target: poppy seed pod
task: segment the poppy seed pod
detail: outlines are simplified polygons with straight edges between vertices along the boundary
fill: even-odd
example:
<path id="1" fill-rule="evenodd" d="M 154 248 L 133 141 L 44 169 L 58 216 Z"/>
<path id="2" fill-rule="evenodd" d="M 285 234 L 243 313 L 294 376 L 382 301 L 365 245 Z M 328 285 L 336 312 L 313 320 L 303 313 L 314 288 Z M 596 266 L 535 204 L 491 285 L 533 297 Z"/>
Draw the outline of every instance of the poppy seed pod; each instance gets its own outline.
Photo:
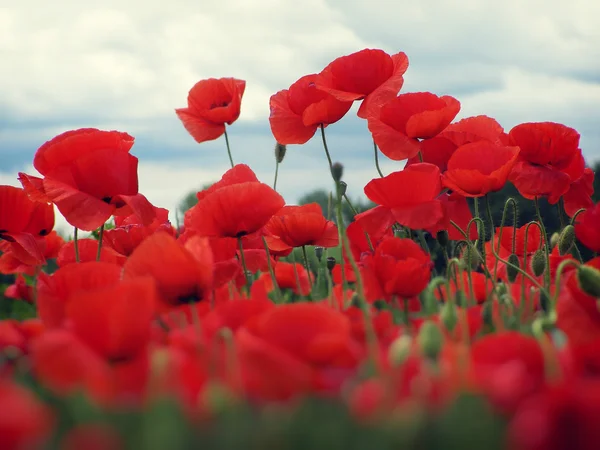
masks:
<path id="1" fill-rule="evenodd" d="M 332 176 L 335 181 L 339 183 L 341 181 L 343 174 L 343 169 L 344 169 L 342 164 L 338 162 L 337 162 L 332 165 L 331 170 Z"/>
<path id="2" fill-rule="evenodd" d="M 438 325 L 429 319 L 422 324 L 417 337 L 417 340 L 422 353 L 426 358 L 436 360 L 443 347 L 443 335 Z"/>
<path id="3" fill-rule="evenodd" d="M 509 282 L 513 283 L 517 277 L 520 271 L 516 268 L 520 268 L 520 261 L 517 255 L 513 253 L 508 257 L 508 262 L 512 264 L 514 266 L 507 265 L 507 274 Z M 517 267 L 512 267 L 515 266 Z"/>
<path id="4" fill-rule="evenodd" d="M 447 330 L 451 332 L 455 327 L 458 321 L 457 311 L 456 310 L 456 306 L 451 303 L 446 302 L 441 308 L 440 315 L 441 321 Z"/>
<path id="5" fill-rule="evenodd" d="M 321 261 L 323 255 L 324 249 L 323 247 L 317 246 L 314 248 L 315 254 L 316 258 L 317 256 L 318 261 Z"/>
<path id="6" fill-rule="evenodd" d="M 277 163 L 282 163 L 283 160 L 285 156 L 287 148 L 286 145 L 280 144 L 281 143 L 276 143 L 274 151 L 275 151 L 275 158 Z"/>
<path id="7" fill-rule="evenodd" d="M 327 269 L 331 272 L 334 268 L 336 264 L 336 261 L 335 257 L 331 256 L 329 256 L 326 261 Z"/>
<path id="8" fill-rule="evenodd" d="M 558 242 L 560 256 L 567 254 L 572 248 L 575 242 L 575 227 L 572 225 L 567 225 L 560 234 Z"/>
<path id="9" fill-rule="evenodd" d="M 577 271 L 577 277 L 582 290 L 587 294 L 596 298 L 600 298 L 600 271 L 590 266 L 580 265 Z"/>
<path id="10" fill-rule="evenodd" d="M 544 252 L 540 249 L 535 252 L 532 258 L 531 263 L 531 268 L 535 276 L 538 277 L 542 275 L 546 269 L 546 257 Z"/>
<path id="11" fill-rule="evenodd" d="M 347 183 L 346 183 L 343 181 L 339 181 L 338 186 L 339 184 L 339 190 L 340 196 L 344 196 L 346 194 L 347 188 Z"/>

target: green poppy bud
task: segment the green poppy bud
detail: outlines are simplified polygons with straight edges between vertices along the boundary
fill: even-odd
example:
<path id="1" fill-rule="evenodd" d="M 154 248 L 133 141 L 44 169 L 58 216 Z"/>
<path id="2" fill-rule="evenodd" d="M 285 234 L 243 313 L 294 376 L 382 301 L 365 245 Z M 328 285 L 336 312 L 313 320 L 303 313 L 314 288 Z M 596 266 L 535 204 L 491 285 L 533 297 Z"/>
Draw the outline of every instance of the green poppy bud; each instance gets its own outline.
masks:
<path id="1" fill-rule="evenodd" d="M 441 352 L 443 345 L 443 335 L 438 325 L 429 319 L 422 324 L 417 337 L 418 344 L 423 355 L 428 358 L 435 360 Z"/>
<path id="2" fill-rule="evenodd" d="M 546 256 L 544 251 L 540 249 L 534 253 L 531 262 L 531 268 L 535 276 L 538 277 L 542 275 L 546 269 Z"/>
<path id="3" fill-rule="evenodd" d="M 560 256 L 569 253 L 575 243 L 575 229 L 573 225 L 567 225 L 563 230 L 560 235 L 558 244 Z"/>
<path id="4" fill-rule="evenodd" d="M 577 275 L 580 287 L 587 294 L 594 297 L 600 298 L 600 271 L 593 267 L 584 265 L 580 265 L 577 270 Z"/>
<path id="5" fill-rule="evenodd" d="M 512 264 L 517 267 L 512 267 L 508 265 L 507 266 L 507 274 L 509 282 L 514 282 L 520 272 L 516 269 L 521 267 L 520 266 L 520 261 L 517 255 L 513 253 L 508 257 L 508 262 Z"/>

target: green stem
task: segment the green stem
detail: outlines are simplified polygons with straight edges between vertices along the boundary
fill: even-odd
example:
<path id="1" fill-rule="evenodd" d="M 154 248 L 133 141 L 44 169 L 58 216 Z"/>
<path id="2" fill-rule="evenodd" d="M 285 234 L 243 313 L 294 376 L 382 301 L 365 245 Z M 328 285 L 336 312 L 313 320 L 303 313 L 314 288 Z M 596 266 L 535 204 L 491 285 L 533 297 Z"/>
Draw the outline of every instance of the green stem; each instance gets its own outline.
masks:
<path id="1" fill-rule="evenodd" d="M 547 234 L 540 211 L 538 197 L 536 196 L 534 201 L 537 218 L 542 230 L 542 234 L 544 241 L 544 251 L 546 262 L 546 269 L 544 275 L 545 285 L 546 289 L 549 289 L 551 284 L 550 271 L 549 244 Z"/>
<path id="2" fill-rule="evenodd" d="M 228 155 L 232 169 L 234 166 L 234 164 L 231 152 L 228 136 L 226 127 L 224 130 L 224 135 L 226 143 Z"/>
<path id="3" fill-rule="evenodd" d="M 310 286 L 309 297 L 312 301 L 312 294 L 313 284 L 310 266 L 308 259 L 305 245 L 302 246 L 302 250 L 306 271 L 307 269 L 307 273 Z"/>
<path id="4" fill-rule="evenodd" d="M 100 227 L 98 244 L 98 248 L 96 257 L 96 261 L 100 261 L 103 238 L 105 226 L 105 224 L 101 224 L 103 225 Z"/>
<path id="5" fill-rule="evenodd" d="M 80 258 L 78 242 L 78 229 L 76 226 L 74 229 L 74 246 L 75 256 L 75 260 L 78 264 L 80 262 Z"/>
<path id="6" fill-rule="evenodd" d="M 240 257 L 243 271 L 244 271 L 244 276 L 246 280 L 246 284 L 248 292 L 248 294 L 250 294 L 251 284 L 250 276 L 249 276 L 246 264 L 241 236 L 237 238 L 238 242 L 238 245 L 240 253 Z"/>
<path id="7" fill-rule="evenodd" d="M 330 169 L 331 174 L 332 172 L 332 178 L 333 176 L 332 170 L 333 168 L 333 164 L 329 151 L 325 136 L 324 127 L 323 123 L 320 126 L 323 145 L 328 161 Z M 334 180 L 334 183 L 335 181 L 337 186 L 337 182 Z"/>
<path id="8" fill-rule="evenodd" d="M 268 245 L 264 236 L 262 238 L 263 244 L 266 252 L 268 269 L 270 274 L 275 292 L 277 303 L 282 303 L 282 298 L 281 291 L 279 287 L 271 261 L 270 251 Z"/>
<path id="9" fill-rule="evenodd" d="M 422 164 L 424 161 L 423 156 L 421 151 L 419 150 L 418 154 L 419 160 Z"/>
<path id="10" fill-rule="evenodd" d="M 562 280 L 562 275 L 564 270 L 567 266 L 572 265 L 575 267 L 579 267 L 580 263 L 573 260 L 569 259 L 562 261 L 559 265 L 555 275 L 555 291 L 552 300 L 552 311 L 556 311 L 555 310 L 560 290 L 560 283 Z"/>
<path id="11" fill-rule="evenodd" d="M 276 190 L 278 177 L 278 171 L 279 163 L 280 162 L 276 161 L 276 168 L 275 172 L 274 181 L 273 189 Z"/>
<path id="12" fill-rule="evenodd" d="M 376 169 L 379 174 L 382 179 L 384 176 L 380 168 L 379 164 L 378 151 L 377 144 L 373 140 L 374 153 Z"/>

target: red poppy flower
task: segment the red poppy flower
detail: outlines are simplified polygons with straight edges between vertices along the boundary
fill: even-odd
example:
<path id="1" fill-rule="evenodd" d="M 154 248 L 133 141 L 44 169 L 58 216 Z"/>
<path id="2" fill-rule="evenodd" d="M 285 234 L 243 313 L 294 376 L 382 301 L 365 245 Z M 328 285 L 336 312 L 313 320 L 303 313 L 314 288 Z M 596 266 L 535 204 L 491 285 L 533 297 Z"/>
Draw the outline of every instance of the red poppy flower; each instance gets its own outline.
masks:
<path id="1" fill-rule="evenodd" d="M 373 109 L 368 118 L 368 126 L 373 136 L 374 141 L 385 155 L 394 160 L 402 160 L 413 157 L 419 152 L 420 148 L 418 139 L 426 139 L 434 137 L 447 127 L 460 110 L 460 102 L 451 96 L 438 96 L 428 92 L 402 94 L 392 99 L 379 108 Z"/>
<path id="2" fill-rule="evenodd" d="M 284 198 L 269 186 L 258 181 L 253 181 L 256 177 L 252 171 L 246 166 L 240 167 L 236 166 L 228 171 L 220 181 L 201 193 L 198 193 L 199 200 L 196 205 L 186 212 L 184 223 L 186 230 L 208 237 L 232 237 L 236 238 L 254 233 L 263 228 L 273 215 L 279 211 L 285 204 Z"/>
<path id="3" fill-rule="evenodd" d="M 467 232 L 468 225 L 473 217 L 466 198 L 457 192 L 443 193 L 438 198 L 442 204 L 443 214 L 442 218 L 433 226 L 426 230 L 434 234 L 439 231 L 444 230 L 448 232 L 448 236 L 450 240 L 463 240 L 465 236 L 450 223 L 453 222 L 460 227 L 462 231 Z M 477 240 L 477 228 L 475 224 L 471 224 L 468 233 L 470 240 Z"/>
<path id="4" fill-rule="evenodd" d="M 432 263 L 429 255 L 420 246 L 410 239 L 403 239 L 392 237 L 387 237 L 382 240 L 375 250 L 375 254 L 364 259 L 361 273 L 365 273 L 365 284 L 377 284 L 380 289 L 368 289 L 375 295 L 369 295 L 369 301 L 380 299 L 391 300 L 395 295 L 401 299 L 406 299 L 416 296 L 426 287 L 430 280 Z M 378 297 L 377 291 L 380 291 L 384 298 Z"/>
<path id="5" fill-rule="evenodd" d="M 99 242 L 95 239 L 89 238 L 78 239 L 77 244 L 79 255 L 79 262 L 88 262 L 97 260 Z M 72 239 L 63 245 L 58 254 L 56 261 L 59 267 L 63 267 L 69 264 L 73 264 L 78 262 L 76 258 L 75 249 L 75 243 Z M 100 261 L 116 264 L 122 266 L 126 260 L 125 256 L 116 252 L 111 247 L 103 246 L 100 251 Z"/>
<path id="6" fill-rule="evenodd" d="M 581 213 L 577 217 L 575 227 L 575 234 L 578 240 L 589 249 L 595 252 L 600 252 L 600 203 L 597 203 L 589 209 Z"/>
<path id="7" fill-rule="evenodd" d="M 320 73 L 315 81 L 317 88 L 332 95 L 339 100 L 346 102 L 364 99 L 358 111 L 358 116 L 365 119 L 369 109 L 397 95 L 404 82 L 403 75 L 408 67 L 408 59 L 405 53 L 401 52 L 390 56 L 382 50 L 374 49 L 365 49 L 358 52 L 338 58 L 332 62 Z"/>
<path id="8" fill-rule="evenodd" d="M 225 124 L 230 125 L 237 120 L 240 114 L 241 102 L 245 89 L 246 81 L 233 78 L 210 78 L 197 82 L 188 93 L 188 107 L 175 110 L 177 115 L 190 135 L 199 143 L 216 139 L 225 133 Z"/>
<path id="9" fill-rule="evenodd" d="M 43 250 L 36 239 L 49 234 L 54 226 L 54 211 L 52 205 L 42 202 L 32 201 L 23 189 L 5 185 L 0 187 L 0 250 L 4 252 L 10 251 L 14 257 L 25 264 L 34 265 L 44 263 Z"/>
<path id="10" fill-rule="evenodd" d="M 551 204 L 557 203 L 560 197 L 568 191 L 571 183 L 577 180 L 583 175 L 584 163 L 579 146 L 580 134 L 575 130 L 558 123 L 545 122 L 541 123 L 525 123 L 515 126 L 509 133 L 510 145 L 515 145 L 520 147 L 519 159 L 512 170 L 509 180 L 513 183 L 523 197 L 530 199 L 546 196 Z"/>
<path id="11" fill-rule="evenodd" d="M 341 101 L 326 92 L 317 89 L 315 82 L 317 74 L 302 77 L 287 89 L 278 92 L 270 97 L 270 115 L 269 119 L 273 135 L 278 143 L 285 145 L 292 144 L 304 144 L 314 135 L 318 127 L 322 124 L 326 126 L 340 120 L 349 110 L 352 105 L 352 101 Z"/>
<path id="12" fill-rule="evenodd" d="M 124 279 L 128 279 L 146 275 L 154 276 L 161 301 L 157 307 L 158 313 L 164 313 L 183 305 L 195 303 L 207 298 L 212 287 L 213 275 L 213 257 L 208 239 L 197 236 L 190 237 L 183 245 L 166 232 L 158 232 L 145 239 L 134 251 L 128 259 L 124 266 Z"/>
<path id="13" fill-rule="evenodd" d="M 273 267 L 277 283 L 280 289 L 290 289 L 295 293 L 299 295 L 307 295 L 311 289 L 311 285 L 308 277 L 308 273 L 302 264 L 298 263 L 290 263 L 279 261 Z M 267 292 L 271 292 L 274 289 L 272 280 L 269 273 L 263 273 L 255 283 L 263 283 Z"/>
<path id="14" fill-rule="evenodd" d="M 72 331 L 84 342 L 108 360 L 118 361 L 132 358 L 146 346 L 150 337 L 150 324 L 155 312 L 157 294 L 154 280 L 150 277 L 139 277 L 135 279 L 129 279 L 107 287 L 85 292 L 80 292 L 66 307 L 67 316 L 70 322 Z"/>
<path id="15" fill-rule="evenodd" d="M 50 434 L 52 430 L 53 420 L 52 412 L 36 399 L 32 393 L 23 387 L 8 380 L 0 379 L 0 410 L 4 412 L 0 417 L 0 448 L 7 450 L 17 450 L 29 448 L 42 448 Z"/>
<path id="16" fill-rule="evenodd" d="M 455 296 L 457 291 L 462 291 L 468 299 L 472 296 L 473 300 L 478 304 L 482 304 L 487 300 L 487 296 L 492 290 L 492 285 L 490 280 L 482 273 L 476 272 L 472 272 L 469 274 L 464 271 L 458 281 L 453 276 L 450 281 L 450 295 Z M 435 293 L 437 299 L 447 301 L 448 299 L 446 286 L 444 283 Z M 471 282 L 473 287 L 473 292 L 471 295 Z"/>
<path id="17" fill-rule="evenodd" d="M 118 283 L 121 277 L 121 266 L 104 262 L 93 262 L 70 264 L 59 269 L 50 276 L 40 272 L 37 282 L 37 307 L 39 317 L 47 328 L 61 327 L 64 323 L 66 308 L 71 301 L 83 293 L 109 287 Z"/>
<path id="18" fill-rule="evenodd" d="M 154 209 L 145 197 L 138 193 L 137 158 L 129 153 L 134 141 L 128 134 L 115 131 L 103 131 L 95 129 L 79 129 L 63 133 L 47 142 L 38 149 L 34 158 L 34 166 L 44 177 L 43 179 L 22 173 L 19 174 L 19 179 L 28 193 L 35 198 L 54 203 L 70 224 L 85 231 L 91 231 L 100 227 L 113 215 L 136 213 L 149 224 L 154 218 Z"/>
<path id="19" fill-rule="evenodd" d="M 585 168 L 582 176 L 571 184 L 568 191 L 563 196 L 565 211 L 569 217 L 573 217 L 578 210 L 583 209 L 588 209 L 592 207 L 594 203 L 591 197 L 594 192 L 594 182 L 595 176 L 594 171 L 590 168 Z"/>
<path id="20" fill-rule="evenodd" d="M 580 287 L 576 271 L 573 270 L 563 276 L 561 280 L 561 288 L 556 306 L 557 316 L 557 325 L 567 336 L 571 345 L 584 345 L 587 343 L 600 338 L 600 311 L 598 308 L 598 299 L 585 293 Z M 600 257 L 596 257 L 585 264 L 596 269 L 600 270 Z"/>
<path id="21" fill-rule="evenodd" d="M 339 241 L 337 228 L 334 222 L 326 220 L 322 212 L 320 205 L 316 203 L 312 203 L 300 206 L 285 206 L 278 211 L 270 220 L 265 227 L 266 234 L 265 238 L 270 249 L 277 251 L 284 251 L 290 248 L 299 247 L 307 245 L 314 245 L 324 247 L 334 247 L 338 245 Z"/>
<path id="22" fill-rule="evenodd" d="M 33 287 L 28 285 L 22 274 L 18 274 L 16 278 L 14 283 L 6 288 L 3 295 L 7 298 L 22 300 L 33 304 Z"/>
<path id="23" fill-rule="evenodd" d="M 439 168 L 431 164 L 424 163 L 412 165 L 401 171 L 395 172 L 383 178 L 374 179 L 367 184 L 364 189 L 365 194 L 370 200 L 391 212 L 394 220 L 403 225 L 413 229 L 427 229 L 438 223 L 443 217 L 443 207 L 438 197 L 441 190 L 441 181 Z M 377 213 L 367 211 L 358 215 L 357 220 L 365 215 Z"/>
<path id="24" fill-rule="evenodd" d="M 519 147 L 499 147 L 487 141 L 479 141 L 474 143 L 465 144 L 457 148 L 449 159 L 447 171 L 442 176 L 442 183 L 450 189 L 457 192 L 466 197 L 480 197 L 503 188 L 516 161 L 519 153 Z"/>
<path id="25" fill-rule="evenodd" d="M 523 267 L 524 255 L 529 257 L 543 245 L 543 239 L 539 227 L 523 225 L 515 231 L 514 227 L 495 228 L 494 243 L 496 251 L 501 258 L 506 259 L 513 253 L 519 258 L 521 267 Z M 507 280 L 506 265 L 499 261 L 496 265 L 496 259 L 492 252 L 491 240 L 486 243 L 486 267 L 493 273 L 495 267 L 497 267 L 497 277 L 503 280 Z M 527 247 L 525 247 L 525 238 L 527 238 Z M 526 268 L 529 274 L 532 270 Z"/>

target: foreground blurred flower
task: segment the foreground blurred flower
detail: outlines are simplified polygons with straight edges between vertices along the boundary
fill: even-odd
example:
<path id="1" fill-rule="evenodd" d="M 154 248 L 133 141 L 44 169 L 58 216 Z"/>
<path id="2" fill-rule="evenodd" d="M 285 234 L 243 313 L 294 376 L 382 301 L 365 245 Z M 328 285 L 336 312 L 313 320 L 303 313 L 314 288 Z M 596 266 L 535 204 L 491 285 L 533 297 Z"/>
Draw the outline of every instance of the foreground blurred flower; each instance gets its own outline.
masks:
<path id="1" fill-rule="evenodd" d="M 600 203 L 597 204 L 577 216 L 575 227 L 575 233 L 577 238 L 581 243 L 594 252 L 600 252 Z"/>
<path id="2" fill-rule="evenodd" d="M 245 90 L 246 81 L 233 78 L 210 78 L 197 82 L 188 93 L 188 107 L 176 109 L 176 113 L 186 129 L 195 140 L 199 143 L 216 139 L 225 133 L 225 124 L 230 125 L 237 120 L 240 114 L 241 101 Z"/>
<path id="3" fill-rule="evenodd" d="M 40 178 L 19 172 L 19 179 L 30 196 L 36 200 L 54 203 L 68 222 L 75 227 L 87 231 L 95 230 L 105 223 L 112 215 L 127 215 L 135 213 L 146 223 L 150 223 L 154 218 L 154 208 L 143 195 L 138 193 L 137 158 L 129 153 L 134 143 L 134 138 L 125 133 L 85 128 L 66 132 L 57 136 L 40 147 L 34 156 L 34 166 L 45 178 Z"/>
<path id="4" fill-rule="evenodd" d="M 358 111 L 358 116 L 366 119 L 368 110 L 372 107 L 396 96 L 404 83 L 403 75 L 408 67 L 408 59 L 405 53 L 401 52 L 390 56 L 382 50 L 374 49 L 366 49 L 349 55 L 338 58 L 329 64 L 318 76 L 315 81 L 317 88 L 332 95 L 339 100 L 346 102 L 364 99 Z"/>
<path id="5" fill-rule="evenodd" d="M 348 111 L 352 105 L 352 101 L 342 101 L 327 93 L 316 88 L 315 83 L 317 76 L 313 74 L 302 77 L 287 89 L 278 92 L 270 97 L 270 115 L 269 119 L 272 132 L 278 143 L 283 144 L 304 144 L 313 136 L 320 125 L 326 126 L 340 120 Z"/>

